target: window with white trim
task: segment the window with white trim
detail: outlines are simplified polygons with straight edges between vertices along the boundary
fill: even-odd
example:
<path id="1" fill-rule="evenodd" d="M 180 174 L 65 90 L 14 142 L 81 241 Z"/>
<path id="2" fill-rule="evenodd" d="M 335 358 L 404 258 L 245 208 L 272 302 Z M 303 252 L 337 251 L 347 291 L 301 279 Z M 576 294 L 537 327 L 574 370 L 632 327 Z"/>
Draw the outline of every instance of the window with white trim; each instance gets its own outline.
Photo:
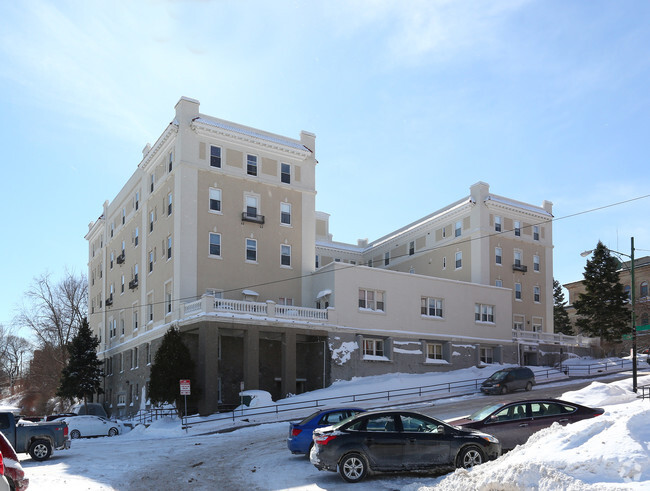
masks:
<path id="1" fill-rule="evenodd" d="M 518 300 L 522 300 L 522 288 L 521 283 L 517 283 L 519 282 L 515 283 L 515 299 Z"/>
<path id="2" fill-rule="evenodd" d="M 138 247 L 139 243 L 139 227 L 136 227 L 134 233 L 134 247 Z"/>
<path id="3" fill-rule="evenodd" d="M 501 232 L 502 230 L 502 226 L 501 217 L 499 216 L 495 216 L 494 219 L 494 227 L 496 232 Z"/>
<path id="4" fill-rule="evenodd" d="M 384 357 L 384 340 L 380 339 L 373 339 L 363 338 L 363 356 L 371 356 Z"/>
<path id="5" fill-rule="evenodd" d="M 375 290 L 363 289 L 359 289 L 359 308 L 364 309 L 376 311 L 385 311 L 384 292 Z"/>
<path id="6" fill-rule="evenodd" d="M 153 210 L 150 212 L 149 225 L 149 230 L 150 234 L 152 231 L 153 233 L 154 227 L 155 214 Z"/>
<path id="7" fill-rule="evenodd" d="M 421 315 L 432 317 L 443 318 L 443 299 L 438 298 L 426 297 L 421 297 Z"/>
<path id="8" fill-rule="evenodd" d="M 152 360 L 151 347 L 151 343 L 147 343 L 146 346 L 146 359 L 147 365 L 150 365 Z"/>
<path id="9" fill-rule="evenodd" d="M 457 237 L 461 236 L 462 230 L 462 223 L 461 221 L 457 221 L 455 224 L 455 237 Z"/>
<path id="10" fill-rule="evenodd" d="M 475 304 L 475 321 L 479 322 L 483 322 L 494 323 L 494 312 L 495 308 L 493 305 L 481 304 Z"/>
<path id="11" fill-rule="evenodd" d="M 221 234 L 217 233 L 209 233 L 209 256 L 221 257 Z"/>
<path id="12" fill-rule="evenodd" d="M 480 355 L 480 362 L 486 364 L 492 364 L 494 361 L 493 348 L 485 347 L 481 347 L 479 357 Z"/>
<path id="13" fill-rule="evenodd" d="M 221 147 L 211 145 L 210 148 L 210 165 L 213 167 L 220 168 L 221 166 L 221 159 L 222 151 Z"/>
<path id="14" fill-rule="evenodd" d="M 257 162 L 258 162 L 257 156 L 249 154 L 247 156 L 247 174 L 253 176 L 257 176 L 258 172 Z"/>
<path id="15" fill-rule="evenodd" d="M 171 282 L 169 282 L 164 285 L 165 291 L 165 315 L 168 315 L 172 313 L 172 286 Z"/>
<path id="16" fill-rule="evenodd" d="M 139 208 L 140 195 L 139 191 L 136 191 L 135 196 L 135 202 L 134 204 L 136 212 Z"/>
<path id="17" fill-rule="evenodd" d="M 384 265 L 387 266 L 389 265 L 390 261 L 390 252 L 388 251 L 384 253 Z"/>
<path id="18" fill-rule="evenodd" d="M 286 225 L 291 225 L 291 204 L 289 203 L 284 203 L 284 202 L 280 204 L 281 212 L 281 224 Z"/>
<path id="19" fill-rule="evenodd" d="M 291 168 L 290 164 L 285 163 L 281 163 L 281 182 L 290 184 L 291 180 Z"/>
<path id="20" fill-rule="evenodd" d="M 409 244 L 409 256 L 414 255 L 415 249 L 415 241 L 410 241 Z"/>
<path id="21" fill-rule="evenodd" d="M 315 267 L 317 270 L 320 266 L 320 257 L 317 253 L 315 256 Z"/>
<path id="22" fill-rule="evenodd" d="M 535 225 L 533 227 L 533 240 L 539 241 L 540 237 L 540 230 L 539 226 Z"/>
<path id="23" fill-rule="evenodd" d="M 172 237 L 170 236 L 168 236 L 167 241 L 167 260 L 170 260 L 172 257 Z"/>
<path id="24" fill-rule="evenodd" d="M 533 258 L 533 270 L 536 272 L 540 272 L 540 258 L 538 255 L 534 255 Z"/>
<path id="25" fill-rule="evenodd" d="M 539 286 L 534 286 L 533 298 L 535 303 L 539 303 L 541 300 L 541 290 Z"/>
<path id="26" fill-rule="evenodd" d="M 513 329 L 518 330 L 524 330 L 525 318 L 524 316 L 519 314 L 515 314 L 514 316 L 513 314 Z"/>
<path id="27" fill-rule="evenodd" d="M 253 239 L 248 239 L 247 237 L 246 242 L 246 261 L 253 262 L 257 262 L 257 240 Z"/>
<path id="28" fill-rule="evenodd" d="M 648 283 L 647 281 L 643 281 L 640 285 L 640 289 L 639 298 L 644 298 L 648 297 Z"/>
<path id="29" fill-rule="evenodd" d="M 461 269 L 462 267 L 462 251 L 458 251 L 455 255 L 455 268 L 457 269 Z"/>
<path id="30" fill-rule="evenodd" d="M 533 317 L 532 320 L 532 326 L 533 332 L 541 332 L 542 328 L 543 318 L 539 317 Z"/>
<path id="31" fill-rule="evenodd" d="M 501 279 L 497 279 L 496 281 L 495 279 L 495 286 L 498 287 L 502 287 L 503 285 L 503 283 Z"/>
<path id="32" fill-rule="evenodd" d="M 172 198 L 172 193 L 169 193 L 167 199 L 167 214 L 169 217 L 172 213 L 172 208 L 173 210 L 172 203 L 173 199 Z"/>
<path id="33" fill-rule="evenodd" d="M 252 196 L 248 195 L 245 200 L 246 204 L 246 215 L 252 218 L 257 218 L 258 212 L 258 199 L 256 196 Z"/>
<path id="34" fill-rule="evenodd" d="M 154 262 L 154 252 L 152 249 L 149 253 L 149 273 L 153 272 Z"/>
<path id="35" fill-rule="evenodd" d="M 290 267 L 291 265 L 291 247 L 290 245 L 282 244 L 281 247 L 281 265 L 286 267 Z"/>
<path id="36" fill-rule="evenodd" d="M 515 250 L 514 253 L 514 266 L 520 268 L 522 265 L 522 252 L 518 250 Z"/>
<path id="37" fill-rule="evenodd" d="M 220 213 L 222 210 L 222 192 L 220 189 L 210 188 L 209 191 L 209 212 L 215 212 Z"/>
<path id="38" fill-rule="evenodd" d="M 500 247 L 495 247 L 495 262 L 497 265 L 501 265 L 502 263 L 502 248 Z"/>
<path id="39" fill-rule="evenodd" d="M 427 343 L 427 360 L 443 360 L 443 348 L 442 344 L 438 343 Z"/>
<path id="40" fill-rule="evenodd" d="M 137 331 L 139 326 L 138 321 L 138 309 L 136 304 L 133 308 L 132 319 L 132 327 L 133 331 Z"/>
<path id="41" fill-rule="evenodd" d="M 516 236 L 520 236 L 521 234 L 521 225 L 520 221 L 514 221 L 514 235 Z"/>
<path id="42" fill-rule="evenodd" d="M 173 168 L 173 152 L 170 152 L 168 156 L 168 172 L 172 172 Z"/>
<path id="43" fill-rule="evenodd" d="M 147 318 L 148 322 L 149 323 L 153 322 L 154 318 L 154 295 L 152 291 L 148 296 L 147 299 L 147 308 L 148 316 L 147 314 L 148 320 Z"/>

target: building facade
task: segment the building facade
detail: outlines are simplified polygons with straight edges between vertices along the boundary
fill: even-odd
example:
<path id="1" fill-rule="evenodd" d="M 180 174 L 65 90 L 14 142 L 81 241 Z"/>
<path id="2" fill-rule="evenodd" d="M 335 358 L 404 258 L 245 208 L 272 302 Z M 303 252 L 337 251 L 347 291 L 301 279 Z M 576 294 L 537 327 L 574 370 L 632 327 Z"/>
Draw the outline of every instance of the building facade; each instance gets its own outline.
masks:
<path id="1" fill-rule="evenodd" d="M 323 387 L 338 379 L 397 371 L 422 372 L 501 362 L 537 364 L 539 343 L 558 344 L 552 333 L 552 248 L 551 203 L 545 202 L 539 207 L 491 194 L 486 183 L 472 185 L 469 196 L 374 242 L 361 241 L 355 245 L 334 242 L 329 232 L 329 215 L 315 210 L 315 135 L 303 131 L 296 140 L 201 114 L 197 100 L 180 98 L 174 117 L 155 144 L 146 146 L 136 170 L 113 201 L 105 201 L 101 216 L 89 225 L 89 323 L 100 341 L 99 355 L 105 364 L 105 393 L 101 399 L 112 414 L 127 415 L 148 407 L 147 384 L 153 357 L 166 330 L 178 325 L 198 367 L 193 385 L 201 390 L 198 410 L 205 414 L 237 401 L 240 388 L 269 390 L 275 398 Z M 561 342 L 589 345 L 589 341 L 565 338 Z"/>

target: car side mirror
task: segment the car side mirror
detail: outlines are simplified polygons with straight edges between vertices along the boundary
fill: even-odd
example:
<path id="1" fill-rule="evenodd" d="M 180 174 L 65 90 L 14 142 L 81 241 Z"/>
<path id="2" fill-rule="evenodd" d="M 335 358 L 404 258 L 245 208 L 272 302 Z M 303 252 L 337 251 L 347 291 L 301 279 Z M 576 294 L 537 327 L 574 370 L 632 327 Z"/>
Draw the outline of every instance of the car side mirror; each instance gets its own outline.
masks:
<path id="1" fill-rule="evenodd" d="M 445 432 L 445 427 L 442 425 L 438 425 L 436 429 L 436 432 L 440 434 L 444 434 Z"/>

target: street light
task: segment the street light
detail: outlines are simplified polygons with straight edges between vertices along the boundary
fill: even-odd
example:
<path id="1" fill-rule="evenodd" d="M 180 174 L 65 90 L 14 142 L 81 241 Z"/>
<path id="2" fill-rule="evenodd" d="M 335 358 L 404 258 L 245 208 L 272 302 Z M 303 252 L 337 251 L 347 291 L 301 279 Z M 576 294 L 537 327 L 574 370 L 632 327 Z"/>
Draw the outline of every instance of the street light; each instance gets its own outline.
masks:
<path id="1" fill-rule="evenodd" d="M 635 266 L 634 253 L 635 249 L 634 244 L 634 237 L 631 237 L 631 254 L 629 255 L 609 249 L 608 250 L 613 253 L 630 258 L 631 268 L 630 266 L 631 284 L 631 300 L 632 312 L 631 316 L 632 330 L 632 336 L 633 344 L 632 349 L 633 367 L 633 391 L 637 393 L 637 337 L 635 313 Z M 585 251 L 580 254 L 583 257 L 590 255 L 594 250 Z"/>

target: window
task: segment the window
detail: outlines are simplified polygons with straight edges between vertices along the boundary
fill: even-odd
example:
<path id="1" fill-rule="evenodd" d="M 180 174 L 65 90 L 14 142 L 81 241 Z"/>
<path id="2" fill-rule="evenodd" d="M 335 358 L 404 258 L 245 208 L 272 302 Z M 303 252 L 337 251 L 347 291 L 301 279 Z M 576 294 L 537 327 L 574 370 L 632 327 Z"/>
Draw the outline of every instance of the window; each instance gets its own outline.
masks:
<path id="1" fill-rule="evenodd" d="M 257 176 L 257 156 L 248 154 L 247 157 L 247 173 L 248 175 Z"/>
<path id="2" fill-rule="evenodd" d="M 117 405 L 120 406 L 126 406 L 126 395 L 124 394 L 119 394 L 118 396 L 118 400 Z"/>
<path id="3" fill-rule="evenodd" d="M 150 233 L 153 232 L 154 226 L 154 222 L 155 214 L 153 210 L 150 212 L 149 227 L 149 231 Z"/>
<path id="4" fill-rule="evenodd" d="M 123 240 L 121 244 L 121 248 L 122 262 L 124 261 L 124 257 L 125 253 L 126 242 Z M 119 264 L 119 260 L 118 258 L 118 262 Z"/>
<path id="5" fill-rule="evenodd" d="M 533 332 L 541 332 L 542 330 L 542 325 L 543 319 L 539 317 L 533 317 L 532 320 L 532 326 Z"/>
<path id="6" fill-rule="evenodd" d="M 515 221 L 514 224 L 514 232 L 515 236 L 520 236 L 521 234 L 521 225 L 520 221 Z"/>
<path id="7" fill-rule="evenodd" d="M 154 314 L 153 293 L 149 293 L 147 301 L 148 301 L 147 307 L 148 313 L 148 323 L 153 322 L 154 316 Z"/>
<path id="8" fill-rule="evenodd" d="M 281 265 L 283 266 L 290 267 L 291 265 L 291 246 L 289 245 L 283 245 L 285 244 L 281 245 Z"/>
<path id="9" fill-rule="evenodd" d="M 209 256 L 221 256 L 221 234 L 215 233 L 209 233 Z"/>
<path id="10" fill-rule="evenodd" d="M 125 219 L 126 215 L 125 208 L 123 208 L 122 211 L 122 217 L 121 222 L 122 220 L 122 225 L 126 224 L 125 223 Z"/>
<path id="11" fill-rule="evenodd" d="M 172 213 L 172 196 L 171 192 L 168 196 L 167 203 L 167 213 L 169 217 Z"/>
<path id="12" fill-rule="evenodd" d="M 479 304 L 475 304 L 475 321 L 480 322 L 485 322 L 494 323 L 494 305 Z"/>
<path id="13" fill-rule="evenodd" d="M 150 365 L 152 360 L 151 351 L 151 343 L 147 343 L 146 346 L 146 359 L 147 365 Z"/>
<path id="14" fill-rule="evenodd" d="M 524 316 L 520 315 L 514 315 L 513 318 L 513 329 L 518 330 L 523 330 L 524 328 L 524 324 L 525 320 Z"/>
<path id="15" fill-rule="evenodd" d="M 515 283 L 515 299 L 518 300 L 522 300 L 522 290 L 521 283 Z"/>
<path id="16" fill-rule="evenodd" d="M 281 163 L 281 182 L 289 184 L 291 181 L 291 167 L 290 165 L 285 163 Z"/>
<path id="17" fill-rule="evenodd" d="M 372 268 L 373 266 L 373 259 L 369 259 L 367 263 L 368 267 Z"/>
<path id="18" fill-rule="evenodd" d="M 110 229 L 110 233 L 111 239 L 114 235 L 114 223 L 111 223 Z"/>
<path id="19" fill-rule="evenodd" d="M 111 252 L 110 256 L 109 267 L 111 269 L 113 269 L 114 257 L 114 252 Z"/>
<path id="20" fill-rule="evenodd" d="M 170 235 L 167 239 L 167 260 L 171 259 L 172 257 L 172 238 Z"/>
<path id="21" fill-rule="evenodd" d="M 648 283 L 649 282 L 645 281 L 641 283 L 640 288 L 640 292 L 639 296 L 640 298 L 644 298 L 648 296 Z"/>
<path id="22" fill-rule="evenodd" d="M 421 300 L 421 315 L 443 318 L 443 300 L 438 298 L 422 297 Z"/>
<path id="23" fill-rule="evenodd" d="M 169 156 L 168 157 L 168 172 L 171 172 L 173 167 L 173 152 L 170 152 Z"/>
<path id="24" fill-rule="evenodd" d="M 522 252 L 520 251 L 514 251 L 514 266 L 518 268 L 521 267 L 522 263 Z"/>
<path id="25" fill-rule="evenodd" d="M 501 265 L 502 263 L 502 248 L 498 247 L 495 247 L 495 260 L 496 264 Z"/>
<path id="26" fill-rule="evenodd" d="M 535 225 L 534 227 L 533 225 L 533 239 L 537 241 L 539 241 L 539 226 Z"/>
<path id="27" fill-rule="evenodd" d="M 540 258 L 538 255 L 534 255 L 533 258 L 533 268 L 535 272 L 540 272 Z"/>
<path id="28" fill-rule="evenodd" d="M 384 291 L 379 291 L 363 289 L 359 289 L 359 308 L 364 309 L 380 311 L 384 311 L 385 304 L 384 301 Z"/>
<path id="29" fill-rule="evenodd" d="M 210 165 L 213 167 L 220 168 L 221 166 L 221 147 L 214 146 L 210 146 Z"/>
<path id="30" fill-rule="evenodd" d="M 315 255 L 315 267 L 317 270 L 320 266 L 320 257 L 317 253 L 317 255 Z"/>
<path id="31" fill-rule="evenodd" d="M 150 274 L 153 270 L 154 262 L 154 254 L 153 250 L 149 252 L 149 272 Z"/>
<path id="32" fill-rule="evenodd" d="M 498 279 L 496 280 L 495 281 L 495 286 L 498 287 L 502 287 L 503 285 L 502 280 Z"/>
<path id="33" fill-rule="evenodd" d="M 462 223 L 461 221 L 457 221 L 455 225 L 455 237 L 457 237 L 461 236 Z"/>
<path id="34" fill-rule="evenodd" d="M 415 241 L 410 241 L 409 244 L 409 255 L 414 255 L 415 249 Z"/>
<path id="35" fill-rule="evenodd" d="M 443 227 L 442 230 L 442 238 L 446 238 L 446 227 Z"/>
<path id="36" fill-rule="evenodd" d="M 541 295 L 541 291 L 539 286 L 534 286 L 534 302 L 539 303 L 540 301 Z"/>
<path id="37" fill-rule="evenodd" d="M 136 211 L 139 209 L 139 205 L 140 195 L 139 191 L 136 191 L 135 196 L 135 209 Z"/>
<path id="38" fill-rule="evenodd" d="M 136 284 L 138 281 L 138 273 L 139 267 L 138 269 L 138 264 L 135 264 L 134 267 L 134 280 Z"/>
<path id="39" fill-rule="evenodd" d="M 625 285 L 624 290 L 628 303 L 631 299 L 631 289 L 629 285 Z"/>
<path id="40" fill-rule="evenodd" d="M 387 266 L 389 265 L 390 261 L 390 252 L 385 252 L 384 255 L 384 265 Z"/>
<path id="41" fill-rule="evenodd" d="M 139 352 L 138 347 L 134 347 L 132 351 L 131 368 L 132 369 L 138 368 L 139 366 L 138 356 Z"/>
<path id="42" fill-rule="evenodd" d="M 247 216 L 251 217 L 256 218 L 258 213 L 258 198 L 254 196 L 246 196 L 246 212 Z"/>
<path id="43" fill-rule="evenodd" d="M 119 371 L 122 372 L 124 371 L 124 353 L 120 353 L 118 356 L 119 366 Z"/>
<path id="44" fill-rule="evenodd" d="M 278 304 L 279 305 L 293 306 L 293 298 L 279 297 Z"/>
<path id="45" fill-rule="evenodd" d="M 172 311 L 172 288 L 171 283 L 167 283 L 165 286 L 165 314 L 167 315 L 171 313 Z"/>
<path id="46" fill-rule="evenodd" d="M 121 275 L 121 293 L 124 293 L 125 287 L 125 280 L 124 275 Z"/>
<path id="47" fill-rule="evenodd" d="M 150 179 L 150 192 L 153 192 L 154 190 L 155 179 L 155 175 L 153 174 L 151 174 Z"/>
<path id="48" fill-rule="evenodd" d="M 378 339 L 363 339 L 363 352 L 364 356 L 371 356 L 384 357 L 384 340 Z"/>
<path id="49" fill-rule="evenodd" d="M 291 204 L 287 203 L 281 203 L 281 224 L 287 225 L 291 225 Z"/>
<path id="50" fill-rule="evenodd" d="M 442 264 L 442 269 L 445 270 L 446 268 L 446 257 L 441 258 L 443 259 Z"/>
<path id="51" fill-rule="evenodd" d="M 138 321 L 138 313 L 137 306 L 135 306 L 133 310 L 132 320 L 133 324 L 133 329 L 134 331 L 138 329 L 139 326 Z"/>
<path id="52" fill-rule="evenodd" d="M 442 344 L 436 343 L 427 343 L 427 360 L 443 360 Z"/>
<path id="53" fill-rule="evenodd" d="M 455 255 L 455 268 L 458 269 L 462 268 L 462 251 L 458 251 Z"/>
<path id="54" fill-rule="evenodd" d="M 222 201 L 221 193 L 220 189 L 209 188 L 209 210 L 212 212 L 221 212 L 221 199 Z"/>
<path id="55" fill-rule="evenodd" d="M 257 241 L 254 239 L 246 239 L 246 259 L 247 261 L 256 262 L 257 260 Z"/>
<path id="56" fill-rule="evenodd" d="M 494 219 L 494 223 L 495 231 L 497 232 L 501 232 L 502 230 L 501 216 L 495 216 Z"/>
<path id="57" fill-rule="evenodd" d="M 492 364 L 494 359 L 493 356 L 493 348 L 485 348 L 481 347 L 480 350 L 480 362 L 486 364 Z"/>
<path id="58" fill-rule="evenodd" d="M 139 244 L 139 229 L 140 228 L 136 227 L 134 233 L 134 245 L 136 248 Z"/>

